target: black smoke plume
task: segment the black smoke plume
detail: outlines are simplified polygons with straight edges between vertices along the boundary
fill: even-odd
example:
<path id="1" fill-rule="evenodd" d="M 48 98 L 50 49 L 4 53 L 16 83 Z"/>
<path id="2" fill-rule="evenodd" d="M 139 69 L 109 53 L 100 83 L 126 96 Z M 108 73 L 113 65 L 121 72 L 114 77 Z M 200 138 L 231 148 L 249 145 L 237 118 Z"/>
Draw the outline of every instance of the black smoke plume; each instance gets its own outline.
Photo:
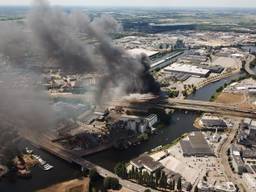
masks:
<path id="1" fill-rule="evenodd" d="M 111 99 L 116 95 L 120 96 L 135 92 L 144 93 L 152 92 L 156 94 L 160 91 L 159 86 L 148 71 L 148 66 L 147 57 L 143 55 L 136 58 L 132 57 L 124 50 L 113 45 L 109 34 L 116 32 L 122 28 L 118 22 L 112 17 L 108 15 L 102 15 L 101 17 L 92 19 L 83 12 L 77 11 L 67 13 L 60 9 L 51 7 L 47 1 L 42 0 L 38 0 L 34 2 L 31 10 L 26 17 L 24 24 L 12 22 L 1 23 L 0 38 L 0 126 L 0 130 L 11 126 L 24 134 L 35 134 L 40 135 L 41 132 L 53 127 L 56 121 L 56 117 L 54 113 L 46 91 L 40 85 L 41 78 L 42 74 L 32 70 L 35 61 L 30 58 L 36 58 L 41 68 L 50 66 L 59 68 L 66 74 L 78 74 L 96 73 L 101 74 L 97 92 L 95 95 L 95 103 L 100 104 Z"/>

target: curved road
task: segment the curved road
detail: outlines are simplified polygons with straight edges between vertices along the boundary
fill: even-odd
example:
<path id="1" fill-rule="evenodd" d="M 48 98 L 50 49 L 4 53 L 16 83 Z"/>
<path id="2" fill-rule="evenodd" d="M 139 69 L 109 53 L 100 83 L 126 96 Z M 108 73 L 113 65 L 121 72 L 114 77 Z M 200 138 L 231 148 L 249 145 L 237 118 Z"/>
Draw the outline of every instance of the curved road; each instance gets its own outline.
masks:
<path id="1" fill-rule="evenodd" d="M 233 128 L 230 132 L 228 136 L 224 142 L 221 146 L 218 152 L 218 158 L 220 158 L 223 169 L 226 175 L 228 180 L 236 184 L 237 184 L 238 187 L 240 192 L 248 192 L 247 187 L 244 182 L 238 175 L 233 172 L 229 164 L 227 152 L 232 142 L 235 138 L 236 137 L 236 133 L 239 127 L 239 121 L 236 121 Z"/>
<path id="2" fill-rule="evenodd" d="M 251 69 L 250 66 L 251 62 L 255 59 L 255 56 L 250 54 L 247 59 L 246 63 L 244 67 L 246 72 L 251 75 L 254 76 L 256 76 L 256 72 Z"/>

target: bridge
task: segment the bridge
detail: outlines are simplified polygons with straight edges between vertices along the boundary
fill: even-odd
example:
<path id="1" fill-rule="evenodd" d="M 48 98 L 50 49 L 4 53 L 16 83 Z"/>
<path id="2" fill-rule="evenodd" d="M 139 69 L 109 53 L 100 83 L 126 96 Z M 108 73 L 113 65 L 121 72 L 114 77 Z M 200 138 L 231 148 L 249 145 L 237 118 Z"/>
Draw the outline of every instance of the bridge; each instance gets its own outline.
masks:
<path id="1" fill-rule="evenodd" d="M 140 102 L 138 102 L 130 104 L 126 104 L 121 102 L 115 102 L 110 105 L 114 106 L 123 107 L 123 108 L 128 109 L 133 109 L 135 110 L 155 108 L 168 109 L 166 108 L 173 109 L 181 109 L 185 110 L 196 111 L 212 113 L 216 113 L 224 115 L 228 115 L 240 117 L 244 117 L 255 118 L 256 116 L 256 109 L 250 108 L 241 108 L 237 105 L 233 105 L 214 102 L 202 101 L 198 100 L 178 99 L 166 99 L 164 100 L 156 100 L 145 102 L 138 103 Z"/>
<path id="2" fill-rule="evenodd" d="M 23 137 L 29 141 L 36 147 L 41 149 L 61 159 L 70 163 L 78 165 L 81 169 L 82 170 L 87 170 L 96 169 L 99 175 L 103 177 L 103 178 L 108 177 L 113 177 L 118 179 L 120 184 L 124 187 L 125 187 L 127 191 L 136 192 L 144 192 L 147 188 L 143 186 L 136 183 L 130 182 L 132 181 L 122 179 L 112 172 L 85 159 L 79 155 L 75 153 L 70 150 L 66 149 L 61 145 L 55 142 L 52 142 L 52 137 L 49 135 L 43 134 L 38 138 L 36 139 L 27 134 L 26 135 L 22 134 Z M 151 191 L 156 192 L 156 190 L 151 189 Z"/>
<path id="3" fill-rule="evenodd" d="M 164 104 L 159 103 L 159 106 L 162 106 L 168 108 L 172 108 L 189 110 L 206 112 L 217 113 L 225 115 L 231 115 L 241 117 L 256 117 L 256 110 L 251 108 L 243 108 L 243 109 L 236 105 L 232 105 L 214 102 L 200 101 L 196 100 L 192 100 L 172 99 L 168 99 L 168 103 Z"/>

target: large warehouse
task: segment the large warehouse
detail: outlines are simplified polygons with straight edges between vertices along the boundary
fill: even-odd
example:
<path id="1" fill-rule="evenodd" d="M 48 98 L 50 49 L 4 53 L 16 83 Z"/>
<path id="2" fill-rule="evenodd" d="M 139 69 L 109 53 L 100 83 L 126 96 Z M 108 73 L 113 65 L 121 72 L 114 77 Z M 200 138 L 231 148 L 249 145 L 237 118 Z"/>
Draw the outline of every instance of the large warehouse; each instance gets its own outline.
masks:
<path id="1" fill-rule="evenodd" d="M 178 63 L 174 63 L 164 69 L 165 72 L 177 72 L 189 74 L 201 77 L 206 77 L 210 74 L 210 70 L 201 68 L 197 66 L 185 64 Z"/>
<path id="2" fill-rule="evenodd" d="M 180 141 L 180 144 L 183 152 L 183 156 L 200 156 L 198 157 L 205 156 L 214 156 L 214 153 L 210 147 L 205 139 L 204 135 L 200 132 L 193 132 L 189 134 L 188 137 Z"/>

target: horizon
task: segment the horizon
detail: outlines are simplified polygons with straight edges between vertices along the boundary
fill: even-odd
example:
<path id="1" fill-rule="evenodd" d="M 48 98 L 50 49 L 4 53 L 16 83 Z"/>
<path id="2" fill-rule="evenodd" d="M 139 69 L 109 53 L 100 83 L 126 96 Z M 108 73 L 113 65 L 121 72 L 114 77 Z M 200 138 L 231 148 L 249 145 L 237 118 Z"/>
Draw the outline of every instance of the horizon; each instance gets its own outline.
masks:
<path id="1" fill-rule="evenodd" d="M 234 1 L 228 0 L 217 1 L 209 0 L 172 0 L 168 1 L 164 0 L 137 0 L 136 3 L 132 1 L 127 1 L 111 0 L 107 1 L 99 0 L 95 0 L 91 2 L 80 0 L 72 0 L 74 1 L 66 0 L 47 0 L 52 6 L 71 7 L 150 7 L 181 8 L 237 8 L 241 9 L 246 8 L 256 8 L 256 1 L 252 0 L 232 0 Z M 18 6 L 29 7 L 33 4 L 34 0 L 0 0 L 0 7 L 13 6 Z"/>
<path id="2" fill-rule="evenodd" d="M 223 7 L 219 6 L 214 6 L 216 7 L 210 6 L 155 6 L 151 5 L 145 6 L 141 6 L 123 5 L 118 5 L 114 6 L 108 5 L 63 5 L 55 4 L 50 6 L 55 7 L 60 7 L 69 8 L 67 7 L 74 8 L 155 8 L 160 9 L 158 8 L 165 9 L 237 9 L 235 10 L 240 9 L 240 10 L 247 9 L 256 9 L 256 7 L 240 7 L 232 6 L 228 7 L 224 6 Z M 32 5 L 28 5 L 18 4 L 17 5 L 7 4 L 6 5 L 0 4 L 0 7 L 19 7 L 32 8 Z"/>

